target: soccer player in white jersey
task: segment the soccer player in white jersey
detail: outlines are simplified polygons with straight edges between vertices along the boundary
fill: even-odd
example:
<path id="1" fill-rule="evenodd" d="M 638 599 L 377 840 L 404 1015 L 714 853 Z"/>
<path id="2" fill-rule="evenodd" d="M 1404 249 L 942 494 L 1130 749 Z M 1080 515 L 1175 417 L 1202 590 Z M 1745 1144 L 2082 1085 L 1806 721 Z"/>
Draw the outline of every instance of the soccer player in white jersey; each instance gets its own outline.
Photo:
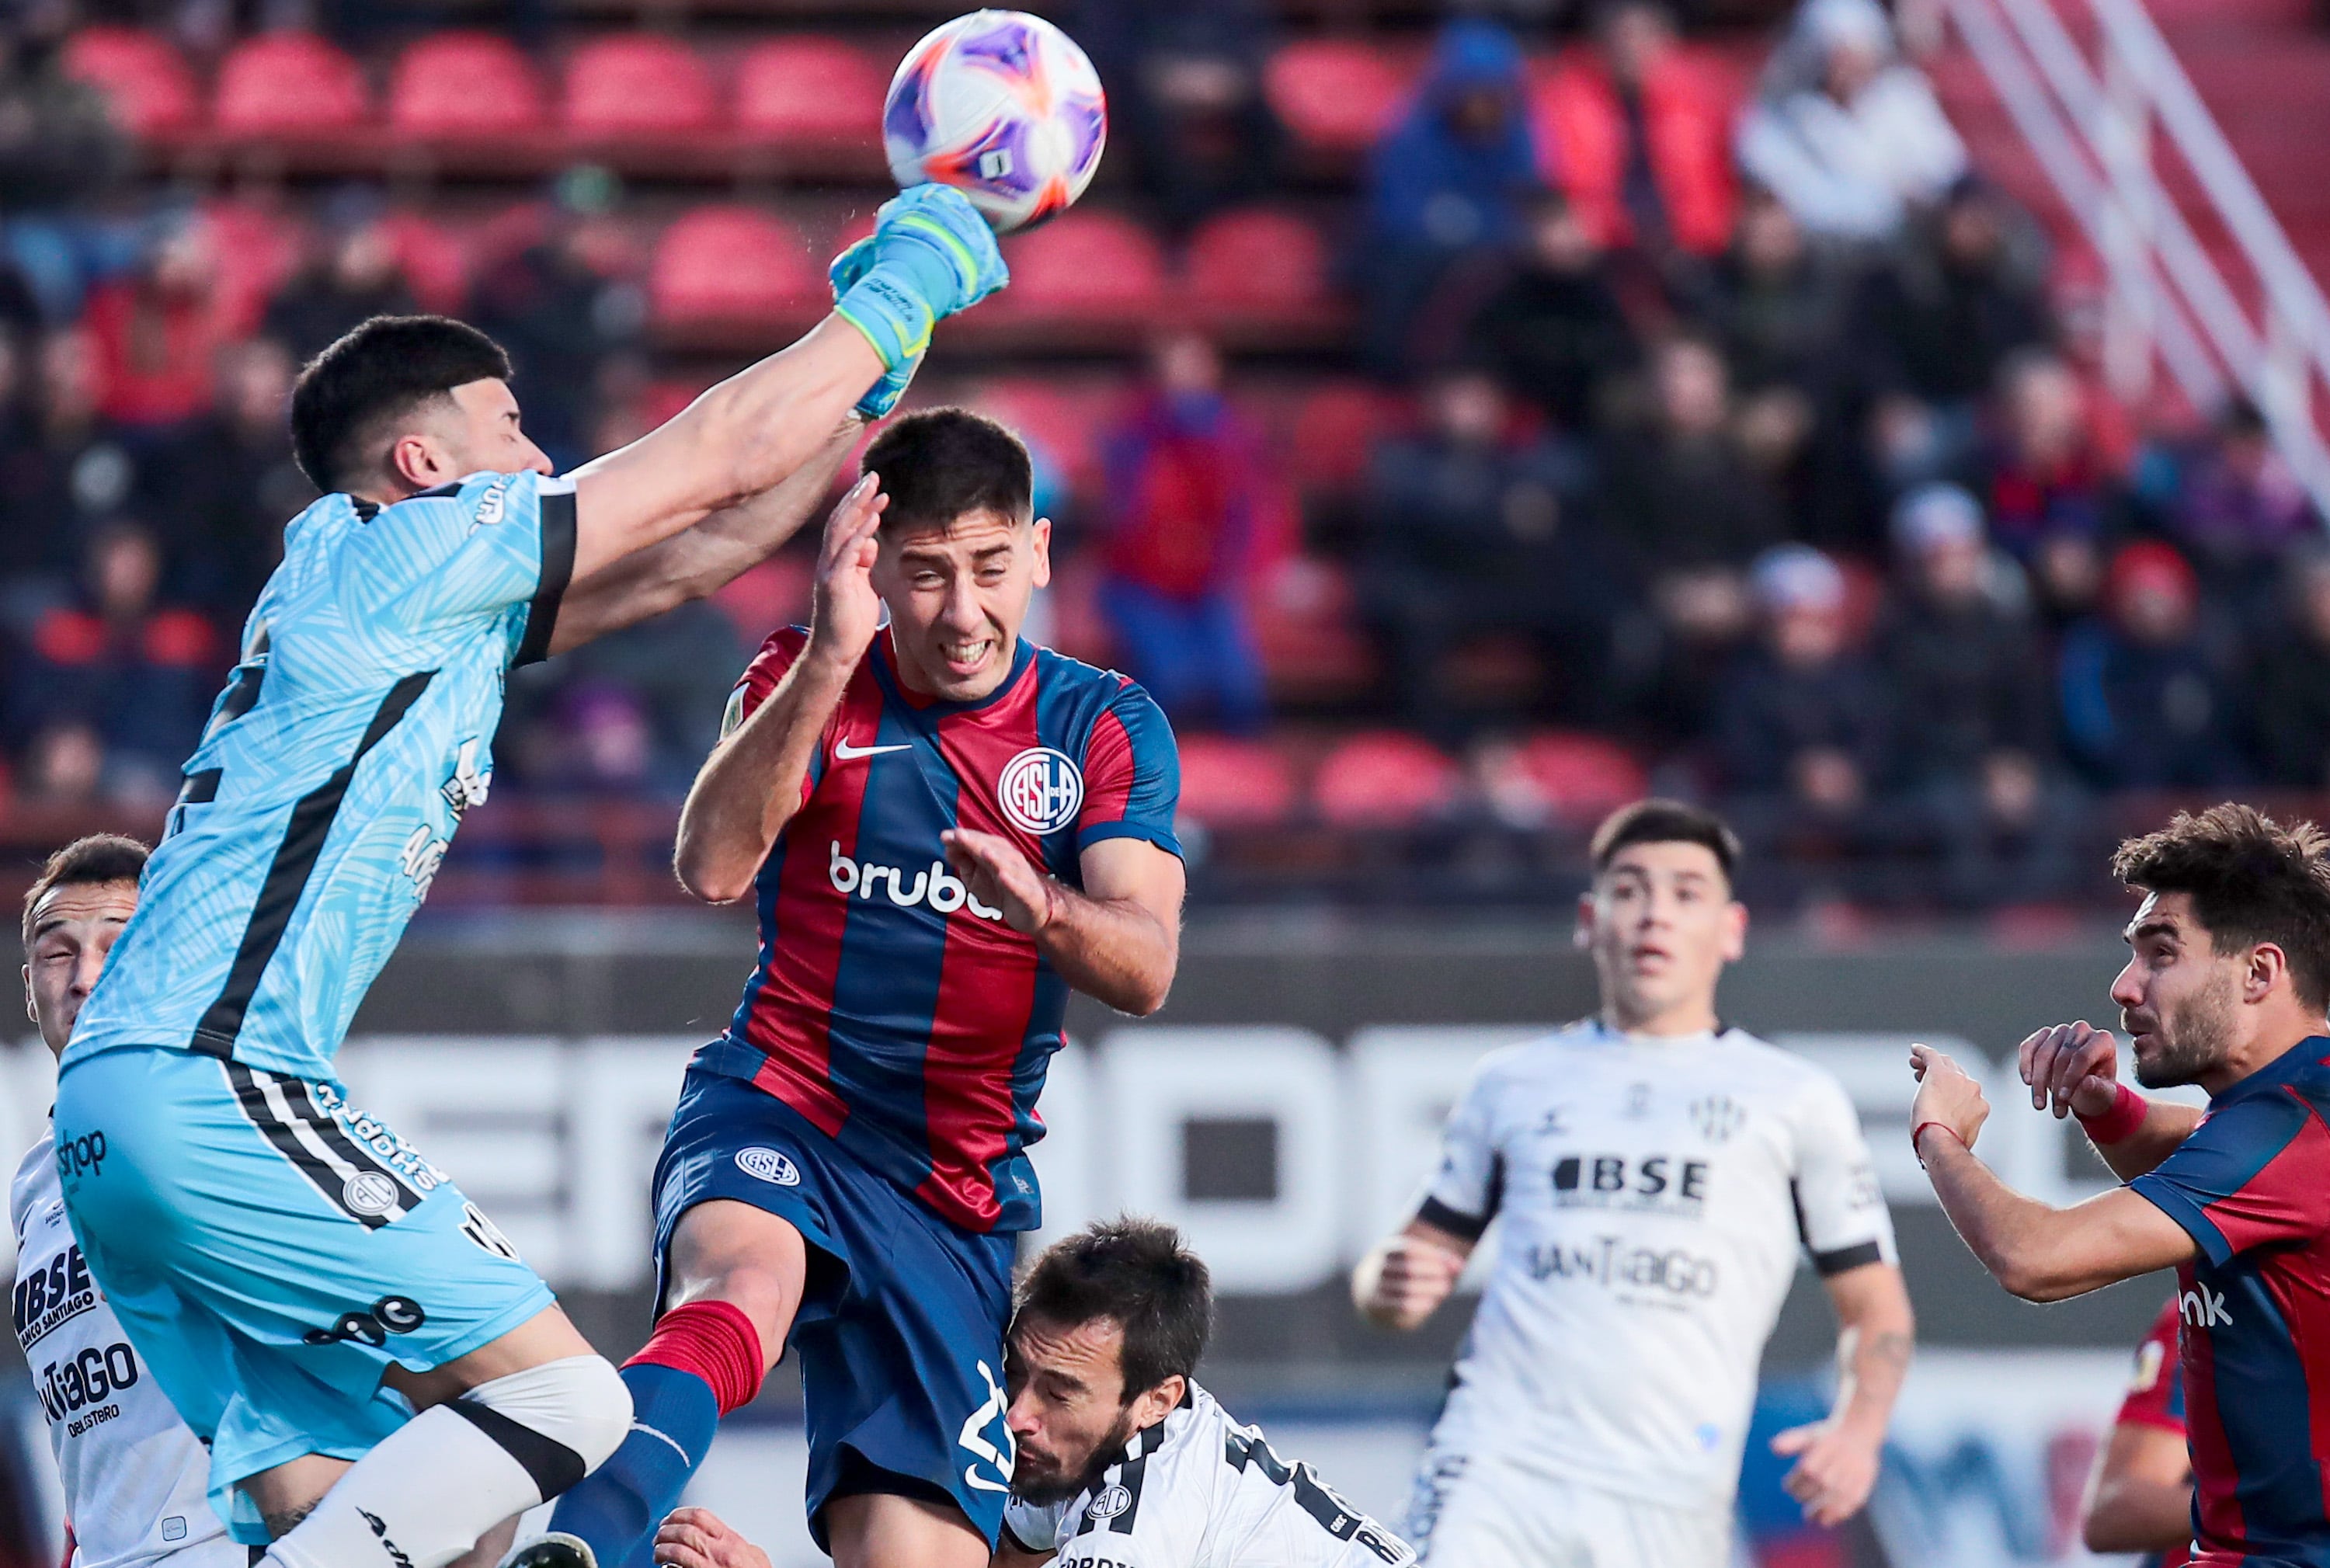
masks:
<path id="1" fill-rule="evenodd" d="M 1150 1220 L 1100 1222 L 1047 1248 L 1020 1283 L 1008 1348 L 1009 1426 L 1017 1446 L 1012 1490 L 992 1568 L 1405 1568 L 1416 1561 L 1407 1544 L 1329 1488 L 1308 1465 L 1283 1462 L 1256 1428 L 1237 1422 L 1191 1375 L 1208 1336 L 1213 1308 L 1208 1270 L 1173 1228 Z M 670 1568 L 769 1568 L 768 1558 L 703 1508 L 682 1508 L 668 1517 L 657 1537 L 656 1560 Z"/>
<path id="2" fill-rule="evenodd" d="M 248 1549 L 232 1541 L 206 1499 L 209 1457 L 151 1376 L 92 1278 L 66 1218 L 52 1141 L 46 1136 L 24 1157 L 10 1190 L 10 1218 L 17 1247 L 11 1317 L 47 1422 L 75 1544 L 66 1568 L 246 1568 Z M 81 839 L 52 855 L 27 893 L 24 924 L 27 1012 L 52 1052 L 60 1055 L 116 937 L 133 912 L 148 849 L 136 840 L 103 834 Z"/>
<path id="3" fill-rule="evenodd" d="M 1887 1421 L 1912 1349 L 1912 1313 L 1894 1257 L 1891 1229 L 1853 1107 L 1832 1075 L 1718 1020 L 1716 993 L 1723 966 L 1742 956 L 1748 916 L 1730 891 L 1738 842 L 1718 817 L 1696 807 L 1651 799 L 1623 808 L 1602 825 L 1592 844 L 1593 884 L 1579 903 L 1578 940 L 1596 964 L 1599 1016 L 1484 1059 L 1445 1127 L 1443 1157 L 1408 1223 L 1360 1261 L 1352 1284 L 1359 1310 L 1378 1325 L 1412 1330 L 1445 1300 L 1490 1222 L 1503 1220 L 1498 1255 L 1420 1471 L 1406 1529 L 1425 1563 L 1450 1568 L 1720 1568 L 1730 1561 L 1734 1499 L 1761 1355 L 1805 1248 L 1841 1318 L 1838 1394 L 1829 1417 L 1776 1438 L 1775 1450 L 1798 1458 L 1786 1483 L 1810 1521 L 1831 1526 L 1858 1511 L 1872 1488 Z"/>

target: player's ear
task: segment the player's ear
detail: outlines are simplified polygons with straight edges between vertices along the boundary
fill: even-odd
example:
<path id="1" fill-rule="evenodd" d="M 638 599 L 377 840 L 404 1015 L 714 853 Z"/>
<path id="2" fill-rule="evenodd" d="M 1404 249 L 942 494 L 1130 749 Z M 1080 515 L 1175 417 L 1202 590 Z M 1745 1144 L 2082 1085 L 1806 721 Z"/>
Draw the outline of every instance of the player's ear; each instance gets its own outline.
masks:
<path id="1" fill-rule="evenodd" d="M 1735 898 L 1727 904 L 1724 918 L 1724 930 L 1721 956 L 1726 962 L 1736 962 L 1743 958 L 1749 917 L 1747 905 Z"/>
<path id="2" fill-rule="evenodd" d="M 2276 981 L 2288 976 L 2287 954 L 2278 944 L 2267 942 L 2259 944 L 2250 950 L 2243 978 L 2244 1000 L 2254 1003 L 2264 1001 L 2273 989 Z"/>
<path id="3" fill-rule="evenodd" d="M 389 464 L 394 478 L 415 491 L 429 489 L 445 481 L 445 465 L 433 442 L 423 435 L 414 432 L 399 437 L 389 450 Z"/>
<path id="4" fill-rule="evenodd" d="M 28 1019 L 37 1026 L 39 1020 L 34 1000 L 31 970 L 28 963 L 22 967 L 21 973 L 24 989 L 25 1009 Z"/>
<path id="5" fill-rule="evenodd" d="M 1181 1403 L 1187 1393 L 1187 1378 L 1176 1373 L 1140 1394 L 1134 1402 L 1136 1428 L 1145 1428 L 1162 1421 Z"/>
<path id="6" fill-rule="evenodd" d="M 1052 523 L 1048 518 L 1038 516 L 1032 523 L 1034 561 L 1033 565 L 1033 584 L 1039 589 L 1049 585 L 1051 576 L 1051 566 L 1049 550 L 1052 534 Z"/>
<path id="7" fill-rule="evenodd" d="M 1596 923 L 1596 907 L 1591 887 L 1578 895 L 1577 905 L 1577 919 L 1572 938 L 1573 944 L 1579 951 L 1590 949 Z"/>

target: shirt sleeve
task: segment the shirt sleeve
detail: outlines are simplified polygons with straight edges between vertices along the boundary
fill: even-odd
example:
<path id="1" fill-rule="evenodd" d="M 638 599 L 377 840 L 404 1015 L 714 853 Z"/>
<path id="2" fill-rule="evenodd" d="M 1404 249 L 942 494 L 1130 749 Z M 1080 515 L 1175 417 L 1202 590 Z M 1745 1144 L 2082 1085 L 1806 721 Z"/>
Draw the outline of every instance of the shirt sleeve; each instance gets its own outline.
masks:
<path id="1" fill-rule="evenodd" d="M 1489 1063 L 1475 1072 L 1443 1128 L 1440 1162 L 1425 1182 L 1416 1210 L 1416 1219 L 1469 1241 L 1477 1241 L 1495 1217 L 1502 1201 L 1503 1158 L 1494 1140 L 1492 1110 L 1494 1097 Z"/>
<path id="2" fill-rule="evenodd" d="M 1796 1163 L 1792 1183 L 1800 1232 L 1817 1270 L 1824 1277 L 1873 1262 L 1895 1262 L 1897 1256 L 1892 1225 L 1857 1112 L 1841 1084 L 1824 1072 L 1817 1075 L 1810 1091 L 1799 1100 L 1796 1120 Z"/>
<path id="3" fill-rule="evenodd" d="M 405 620 L 421 624 L 489 619 L 520 609 L 514 666 L 545 658 L 560 604 L 571 579 L 575 552 L 575 496 L 572 481 L 530 472 L 512 474 L 479 473 L 390 505 L 361 524 L 355 539 L 351 585 L 373 611 L 393 604 Z"/>
<path id="4" fill-rule="evenodd" d="M 1015 1495 L 1007 1498 L 1003 1520 L 1003 1535 L 1018 1551 L 1032 1555 L 1053 1553 L 1069 1506 L 1066 1503 L 1040 1506 L 1023 1501 Z"/>
<path id="5" fill-rule="evenodd" d="M 1077 852 L 1106 838 L 1131 837 L 1145 840 L 1175 855 L 1183 854 L 1174 829 L 1180 780 L 1177 745 L 1164 713 L 1144 690 L 1129 680 L 1095 720 L 1084 757 L 1084 798 L 1076 820 Z"/>
<path id="6" fill-rule="evenodd" d="M 2178 1340 L 2178 1299 L 2173 1295 L 2137 1347 L 2129 1384 L 2115 1424 L 2139 1424 L 2157 1427 L 2181 1435 L 2186 1432 Z"/>
<path id="7" fill-rule="evenodd" d="M 2236 1255 L 2264 1245 L 2311 1241 L 2330 1228 L 2330 1131 L 2304 1101 L 2286 1092 L 2254 1093 L 2211 1114 L 2162 1164 L 2128 1185 L 2177 1222 L 2214 1265 L 2222 1266 Z"/>
<path id="8" fill-rule="evenodd" d="M 724 741 L 735 732 L 767 699 L 806 647 L 808 633 L 803 627 L 786 628 L 771 635 L 744 671 L 727 699 L 720 727 L 720 738 Z M 821 777 L 826 763 L 822 747 L 812 757 L 802 784 L 802 798 L 805 802 Z"/>

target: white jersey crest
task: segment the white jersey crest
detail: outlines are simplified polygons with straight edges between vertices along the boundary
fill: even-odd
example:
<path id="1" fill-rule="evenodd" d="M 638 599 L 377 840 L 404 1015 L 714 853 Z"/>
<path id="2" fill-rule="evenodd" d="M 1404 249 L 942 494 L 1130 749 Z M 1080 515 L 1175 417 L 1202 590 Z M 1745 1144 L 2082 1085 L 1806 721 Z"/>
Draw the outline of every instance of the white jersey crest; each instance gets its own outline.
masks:
<path id="1" fill-rule="evenodd" d="M 1500 1247 L 1437 1427 L 1407 1528 L 1419 1539 L 1429 1533 L 1438 1486 L 1475 1460 L 1495 1460 L 1680 1507 L 1729 1507 L 1736 1488 L 1762 1352 L 1804 1251 L 1824 1274 L 1894 1257 L 1892 1230 L 1856 1113 L 1841 1085 L 1823 1069 L 1736 1029 L 1682 1038 L 1633 1037 L 1589 1022 L 1484 1058 L 1444 1129 L 1441 1164 L 1425 1184 L 1416 1211 L 1424 1221 L 1473 1238 L 1501 1219 Z"/>
<path id="2" fill-rule="evenodd" d="M 11 1187 L 10 1212 L 17 1249 L 11 1317 L 46 1419 L 77 1545 L 72 1568 L 141 1568 L 166 1561 L 226 1565 L 247 1562 L 246 1549 L 232 1542 L 206 1498 L 209 1457 L 148 1373 L 91 1277 L 64 1213 L 53 1146 L 45 1140 L 24 1156 Z"/>
<path id="3" fill-rule="evenodd" d="M 1056 1552 L 1053 1568 L 1407 1568 L 1416 1561 L 1407 1544 L 1340 1497 L 1307 1466 L 1282 1461 L 1257 1429 L 1236 1422 L 1209 1393 L 1191 1382 L 1183 1403 L 1157 1425 L 1138 1433 L 1097 1484 L 1066 1504 L 1039 1508 L 1013 1498 L 1006 1507 L 1006 1531 L 1023 1549 Z"/>

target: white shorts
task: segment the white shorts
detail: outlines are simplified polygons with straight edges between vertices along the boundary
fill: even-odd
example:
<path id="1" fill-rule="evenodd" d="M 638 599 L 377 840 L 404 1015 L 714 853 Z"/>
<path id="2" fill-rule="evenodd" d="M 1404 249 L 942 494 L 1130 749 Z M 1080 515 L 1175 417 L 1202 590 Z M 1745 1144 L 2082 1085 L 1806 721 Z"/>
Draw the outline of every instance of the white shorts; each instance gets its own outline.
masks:
<path id="1" fill-rule="evenodd" d="M 1734 1519 L 1729 1509 L 1677 1507 L 1492 1461 L 1427 1453 L 1407 1523 L 1407 1535 L 1425 1568 L 1730 1568 Z"/>

